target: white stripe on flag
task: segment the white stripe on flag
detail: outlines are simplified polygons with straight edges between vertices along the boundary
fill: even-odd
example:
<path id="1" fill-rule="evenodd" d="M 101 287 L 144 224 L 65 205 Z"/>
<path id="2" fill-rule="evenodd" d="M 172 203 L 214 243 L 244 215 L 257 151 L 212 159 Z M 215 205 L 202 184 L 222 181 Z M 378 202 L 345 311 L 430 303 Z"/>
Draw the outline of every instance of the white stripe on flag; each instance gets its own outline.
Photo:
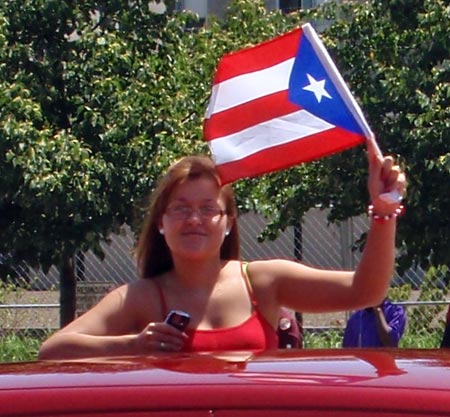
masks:
<path id="1" fill-rule="evenodd" d="M 287 143 L 336 127 L 304 110 L 301 110 L 296 112 L 258 124 L 230 135 L 215 139 L 209 142 L 216 163 L 217 165 L 239 160 L 263 150 Z"/>
<path id="2" fill-rule="evenodd" d="M 212 114 L 220 112 L 234 107 L 252 100 L 281 91 L 288 90 L 290 76 L 295 59 L 294 57 L 273 66 L 258 71 L 237 76 L 215 85 L 212 90 L 210 105 L 207 110 L 206 117 L 209 118 Z"/>

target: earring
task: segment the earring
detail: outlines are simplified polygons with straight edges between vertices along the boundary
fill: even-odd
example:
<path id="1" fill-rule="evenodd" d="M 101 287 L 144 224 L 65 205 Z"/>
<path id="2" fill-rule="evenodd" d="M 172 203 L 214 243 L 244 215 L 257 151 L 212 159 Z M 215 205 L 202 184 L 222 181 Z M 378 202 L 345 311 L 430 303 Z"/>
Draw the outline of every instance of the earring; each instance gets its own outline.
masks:
<path id="1" fill-rule="evenodd" d="M 230 230 L 226 230 L 225 235 L 226 236 L 228 236 L 230 234 Z"/>
<path id="2" fill-rule="evenodd" d="M 164 235 L 164 230 L 165 229 L 161 228 L 160 227 L 159 232 L 161 235 Z"/>

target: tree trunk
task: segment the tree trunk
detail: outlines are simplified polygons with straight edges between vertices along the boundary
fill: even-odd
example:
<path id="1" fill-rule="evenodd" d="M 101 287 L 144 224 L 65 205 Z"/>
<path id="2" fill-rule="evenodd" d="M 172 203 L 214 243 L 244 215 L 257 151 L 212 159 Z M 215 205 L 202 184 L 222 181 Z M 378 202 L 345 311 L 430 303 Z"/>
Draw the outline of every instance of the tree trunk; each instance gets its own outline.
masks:
<path id="1" fill-rule="evenodd" d="M 296 260 L 301 261 L 303 260 L 303 235 L 302 224 L 300 223 L 294 226 L 294 256 Z"/>
<path id="2" fill-rule="evenodd" d="M 64 257 L 60 270 L 60 326 L 63 327 L 74 320 L 76 311 L 76 280 L 73 262 L 73 258 L 69 257 Z"/>

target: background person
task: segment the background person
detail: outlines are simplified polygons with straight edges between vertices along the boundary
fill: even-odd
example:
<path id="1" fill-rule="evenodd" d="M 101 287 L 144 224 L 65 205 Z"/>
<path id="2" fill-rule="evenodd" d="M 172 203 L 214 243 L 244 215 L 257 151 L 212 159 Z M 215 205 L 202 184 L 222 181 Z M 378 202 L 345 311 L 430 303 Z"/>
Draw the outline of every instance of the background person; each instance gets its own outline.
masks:
<path id="1" fill-rule="evenodd" d="M 350 310 L 376 304 L 384 298 L 394 270 L 396 218 L 400 210 L 400 201 L 386 201 L 381 195 L 394 191 L 403 196 L 405 189 L 405 176 L 390 157 L 378 157 L 373 145 L 368 141 L 369 178 L 368 187 L 372 204 L 370 229 L 360 263 L 355 271 L 322 270 L 284 259 L 259 260 L 246 263 L 240 261 L 236 205 L 232 188 L 229 184 L 222 186 L 214 164 L 210 158 L 199 156 L 185 157 L 171 166 L 152 194 L 148 212 L 137 244 L 136 255 L 140 279 L 117 288 L 104 297 L 97 305 L 45 341 L 41 347 L 39 357 L 45 359 L 131 355 L 143 355 L 153 352 L 240 350 L 257 351 L 278 348 L 277 328 L 281 309 L 284 305 L 292 310 L 312 313 Z M 173 309 L 185 311 L 192 317 L 189 326 L 184 332 L 165 323 L 165 316 Z"/>
<path id="2" fill-rule="evenodd" d="M 295 312 L 283 307 L 282 307 L 280 311 L 280 316 L 278 324 L 278 331 L 277 329 L 279 343 L 278 344 L 279 349 L 288 349 L 303 348 L 303 331 L 302 324 Z"/>
<path id="3" fill-rule="evenodd" d="M 397 347 L 405 329 L 406 321 L 406 315 L 404 307 L 400 305 L 396 305 L 385 299 L 380 305 L 359 310 L 353 313 L 348 320 L 343 339 L 343 347 Z"/>

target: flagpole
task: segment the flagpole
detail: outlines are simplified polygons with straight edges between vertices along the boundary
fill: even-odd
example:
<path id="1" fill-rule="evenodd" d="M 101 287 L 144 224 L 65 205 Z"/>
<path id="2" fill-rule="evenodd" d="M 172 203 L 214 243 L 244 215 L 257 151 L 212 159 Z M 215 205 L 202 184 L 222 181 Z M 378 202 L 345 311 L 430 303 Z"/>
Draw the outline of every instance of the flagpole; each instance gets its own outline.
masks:
<path id="1" fill-rule="evenodd" d="M 372 136 L 367 137 L 366 140 L 371 142 L 375 152 L 378 158 L 382 160 L 384 157 L 382 153 L 376 140 L 374 135 L 370 135 Z"/>

